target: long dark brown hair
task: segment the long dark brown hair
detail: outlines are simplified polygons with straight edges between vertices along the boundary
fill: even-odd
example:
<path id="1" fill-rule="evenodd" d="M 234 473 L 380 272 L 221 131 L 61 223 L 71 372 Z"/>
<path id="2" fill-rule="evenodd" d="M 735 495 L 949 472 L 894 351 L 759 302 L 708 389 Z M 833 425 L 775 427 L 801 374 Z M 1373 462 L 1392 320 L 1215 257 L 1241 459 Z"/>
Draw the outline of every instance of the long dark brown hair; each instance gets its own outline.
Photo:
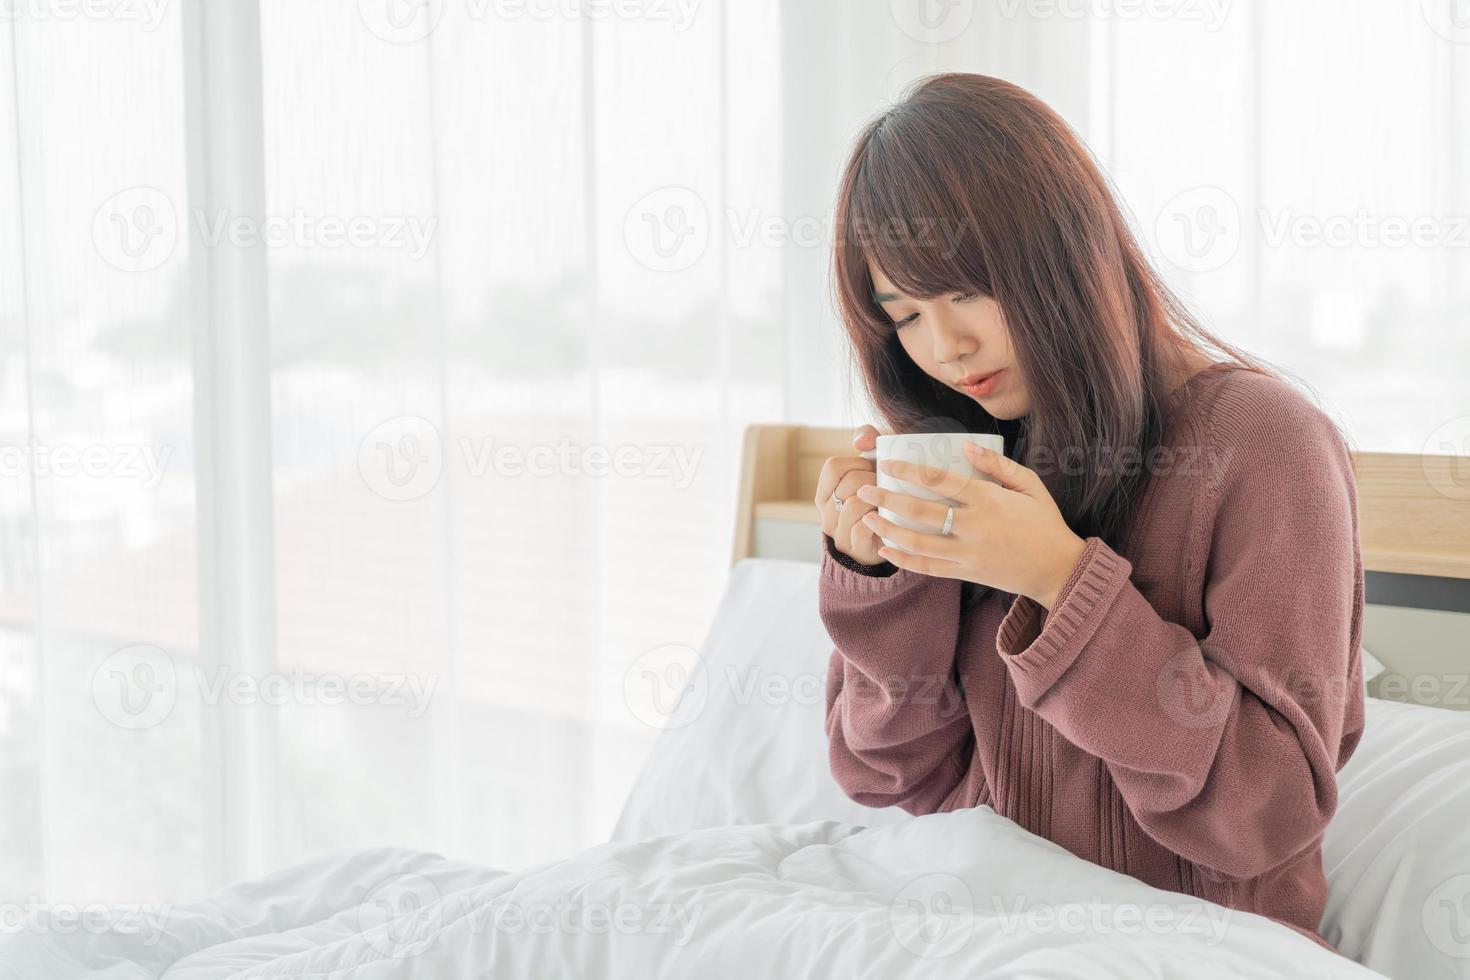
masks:
<path id="1" fill-rule="evenodd" d="M 1039 472 L 1072 530 L 1121 549 L 1148 467 L 1092 464 L 1099 459 L 1147 461 L 1164 436 L 1166 399 L 1193 352 L 1278 378 L 1285 373 L 1212 335 L 1170 290 L 1147 261 L 1102 170 L 1066 122 L 1033 94 L 1003 80 L 978 74 L 946 73 L 919 79 L 901 100 L 864 126 L 842 176 L 836 206 L 833 266 L 837 307 L 853 344 L 868 394 L 891 432 L 962 431 L 1003 434 L 1008 456 Z M 977 401 L 925 373 L 904 351 L 893 323 L 873 298 L 869 259 L 903 292 L 923 300 L 960 291 L 988 296 L 997 303 L 1032 401 L 1029 415 L 1017 420 L 996 419 Z M 966 583 L 969 604 L 990 590 Z"/>

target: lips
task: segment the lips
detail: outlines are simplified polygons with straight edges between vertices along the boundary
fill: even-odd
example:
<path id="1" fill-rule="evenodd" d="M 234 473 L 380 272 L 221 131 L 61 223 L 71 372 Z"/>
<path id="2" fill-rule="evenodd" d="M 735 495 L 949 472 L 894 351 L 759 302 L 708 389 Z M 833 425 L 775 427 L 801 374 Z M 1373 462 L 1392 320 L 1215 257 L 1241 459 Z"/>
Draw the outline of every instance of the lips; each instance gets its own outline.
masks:
<path id="1" fill-rule="evenodd" d="M 999 370 L 986 373 L 975 373 L 964 377 L 954 382 L 955 387 L 969 387 L 977 385 L 981 382 L 999 372 Z"/>
<path id="2" fill-rule="evenodd" d="M 998 383 L 998 377 L 1006 369 L 1002 369 L 986 374 L 979 374 L 970 376 L 980 380 L 970 384 L 967 379 L 958 385 L 959 389 L 974 398 L 984 398 L 992 395 Z"/>

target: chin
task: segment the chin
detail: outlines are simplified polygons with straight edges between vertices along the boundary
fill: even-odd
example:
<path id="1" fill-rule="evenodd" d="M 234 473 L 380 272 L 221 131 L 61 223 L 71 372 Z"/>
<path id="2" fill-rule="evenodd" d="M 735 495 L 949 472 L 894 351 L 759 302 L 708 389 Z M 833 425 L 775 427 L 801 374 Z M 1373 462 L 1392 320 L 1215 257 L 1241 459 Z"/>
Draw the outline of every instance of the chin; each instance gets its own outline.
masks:
<path id="1" fill-rule="evenodd" d="M 996 419 L 1004 421 L 1011 421 L 1020 418 L 1026 414 L 1025 410 L 1017 411 L 1007 400 L 1000 400 L 989 404 L 981 400 L 982 406 Z"/>

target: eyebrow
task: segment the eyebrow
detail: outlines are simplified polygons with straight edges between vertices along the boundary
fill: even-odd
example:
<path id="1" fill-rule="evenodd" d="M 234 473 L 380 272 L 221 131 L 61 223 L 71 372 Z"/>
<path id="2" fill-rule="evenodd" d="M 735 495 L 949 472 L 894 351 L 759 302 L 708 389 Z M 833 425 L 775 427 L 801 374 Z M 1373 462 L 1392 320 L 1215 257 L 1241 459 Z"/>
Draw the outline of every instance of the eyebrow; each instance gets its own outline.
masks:
<path id="1" fill-rule="evenodd" d="M 883 293 L 873 292 L 872 297 L 873 301 L 877 303 L 882 303 L 894 301 L 902 298 L 899 294 L 889 293 Z"/>

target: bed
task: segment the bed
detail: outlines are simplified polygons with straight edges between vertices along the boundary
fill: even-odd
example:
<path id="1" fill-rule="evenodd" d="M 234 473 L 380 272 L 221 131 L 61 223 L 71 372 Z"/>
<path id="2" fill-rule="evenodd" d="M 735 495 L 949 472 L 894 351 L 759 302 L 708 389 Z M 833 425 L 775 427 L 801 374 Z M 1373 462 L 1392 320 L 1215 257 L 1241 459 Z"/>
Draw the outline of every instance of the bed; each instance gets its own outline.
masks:
<path id="1" fill-rule="evenodd" d="M 609 841 L 554 862 L 509 873 L 422 852 L 389 848 L 329 855 L 208 896 L 151 911 L 115 908 L 86 928 L 65 928 L 37 913 L 0 931 L 2 980 L 313 977 L 364 980 L 465 977 L 849 977 L 1470 978 L 1470 712 L 1451 689 L 1466 670 L 1470 615 L 1470 487 L 1453 481 L 1470 459 L 1374 454 L 1356 457 L 1370 615 L 1431 615 L 1423 631 L 1379 649 L 1364 632 L 1370 692 L 1365 739 L 1339 778 L 1342 799 L 1323 846 L 1331 893 L 1322 931 L 1341 956 L 1268 919 L 1155 888 L 1077 858 L 983 807 L 919 817 L 863 807 L 844 796 L 826 769 L 822 681 L 831 647 L 816 611 L 818 528 L 812 498 L 821 459 L 851 449 L 845 429 L 754 425 L 745 434 L 734 559 L 725 591 L 685 690 L 629 795 Z M 1395 676 L 1438 683 L 1386 685 Z"/>

